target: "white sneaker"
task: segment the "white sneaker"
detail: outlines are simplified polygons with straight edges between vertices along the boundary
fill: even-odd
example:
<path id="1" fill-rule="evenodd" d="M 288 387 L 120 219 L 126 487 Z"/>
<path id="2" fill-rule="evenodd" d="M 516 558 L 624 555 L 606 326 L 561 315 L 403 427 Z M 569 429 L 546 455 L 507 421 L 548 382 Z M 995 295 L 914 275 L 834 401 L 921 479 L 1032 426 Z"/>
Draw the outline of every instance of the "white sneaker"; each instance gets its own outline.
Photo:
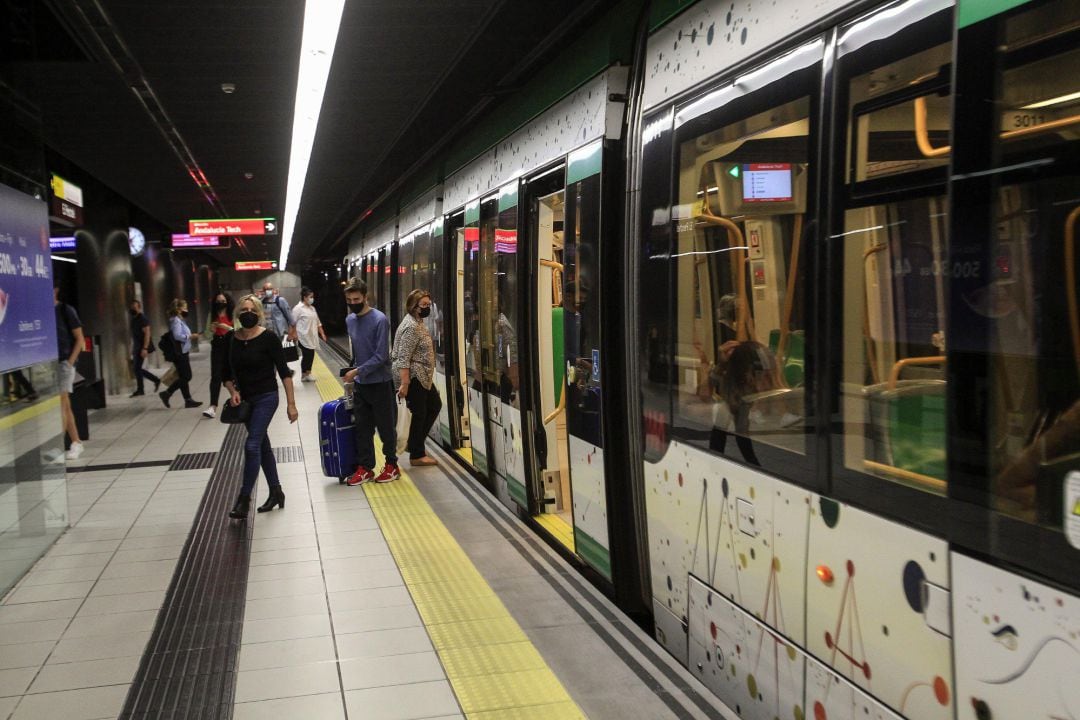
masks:
<path id="1" fill-rule="evenodd" d="M 310 374 L 306 374 L 308 375 L 303 375 L 301 379 L 302 382 L 315 382 L 315 378 Z"/>
<path id="2" fill-rule="evenodd" d="M 216 409 L 213 405 L 204 410 L 202 415 L 207 418 L 214 418 L 216 415 Z"/>
<path id="3" fill-rule="evenodd" d="M 67 460 L 74 460 L 79 458 L 83 451 L 83 444 L 80 442 L 73 442 L 71 445 L 65 456 Z"/>

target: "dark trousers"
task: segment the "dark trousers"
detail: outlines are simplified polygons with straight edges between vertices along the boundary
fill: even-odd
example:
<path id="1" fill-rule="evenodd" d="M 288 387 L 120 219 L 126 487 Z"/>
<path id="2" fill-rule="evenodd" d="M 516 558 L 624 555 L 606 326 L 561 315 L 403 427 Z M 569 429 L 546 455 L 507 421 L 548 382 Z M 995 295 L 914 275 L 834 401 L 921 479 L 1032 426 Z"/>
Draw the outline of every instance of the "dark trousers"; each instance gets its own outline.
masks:
<path id="1" fill-rule="evenodd" d="M 376 429 L 383 444 L 383 452 L 388 463 L 397 464 L 396 445 L 396 428 L 397 412 L 393 382 L 389 381 L 367 384 L 356 383 L 353 394 L 355 423 L 357 440 L 356 456 L 357 464 L 370 470 L 374 469 L 375 463 L 374 433 Z"/>
<path id="2" fill-rule="evenodd" d="M 250 497 L 253 491 L 261 467 L 271 488 L 281 486 L 277 470 L 277 464 L 268 435 L 268 427 L 279 405 L 279 395 L 276 388 L 274 391 L 258 395 L 252 398 L 245 398 L 252 406 L 251 416 L 246 424 L 248 435 L 244 447 L 244 461 L 242 495 Z"/>
<path id="3" fill-rule="evenodd" d="M 21 397 L 28 397 L 35 396 L 36 392 L 32 385 L 23 374 L 21 370 L 16 370 L 6 375 L 6 378 L 10 384 L 11 391 Z"/>
<path id="4" fill-rule="evenodd" d="M 226 343 L 228 342 L 229 336 L 215 336 L 211 342 L 211 352 L 210 363 L 211 367 L 210 390 L 210 407 L 216 407 L 219 400 L 225 361 L 226 361 L 227 351 Z"/>
<path id="5" fill-rule="evenodd" d="M 315 350 L 304 346 L 303 344 L 298 343 L 301 354 L 301 370 L 304 375 L 308 374 L 311 372 L 315 355 Z"/>
<path id="6" fill-rule="evenodd" d="M 414 460 L 426 456 L 425 440 L 437 419 L 442 407 L 442 401 L 434 383 L 430 389 L 425 389 L 420 381 L 414 380 L 410 384 L 406 399 L 406 404 L 411 414 L 411 418 L 407 446 L 410 458 Z"/>
<path id="7" fill-rule="evenodd" d="M 137 386 L 137 392 L 141 393 L 144 392 L 144 379 L 149 380 L 157 385 L 161 379 L 151 373 L 143 367 L 145 360 L 141 355 L 141 344 L 132 349 L 132 358 L 133 370 Z"/>
<path id="8" fill-rule="evenodd" d="M 192 372 L 188 353 L 182 353 L 176 352 L 174 364 L 179 376 L 178 380 L 168 387 L 166 391 L 167 396 L 171 396 L 175 392 L 179 390 L 185 400 L 191 400 L 191 395 L 189 387 L 189 383 L 192 378 Z"/>

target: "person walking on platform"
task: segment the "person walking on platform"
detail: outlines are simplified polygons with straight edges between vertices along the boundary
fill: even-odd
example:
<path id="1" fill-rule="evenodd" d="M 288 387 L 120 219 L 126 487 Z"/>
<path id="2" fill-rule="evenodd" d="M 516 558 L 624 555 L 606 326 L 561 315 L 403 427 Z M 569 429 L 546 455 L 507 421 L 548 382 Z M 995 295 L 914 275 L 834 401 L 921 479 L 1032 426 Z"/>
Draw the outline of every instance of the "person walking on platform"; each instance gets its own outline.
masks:
<path id="1" fill-rule="evenodd" d="M 291 341 L 296 341 L 296 322 L 290 311 L 287 301 L 276 293 L 272 283 L 266 282 L 263 286 L 263 296 L 261 302 L 263 306 L 264 316 L 262 322 L 264 327 L 274 330 L 280 340 L 287 339 Z"/>
<path id="2" fill-rule="evenodd" d="M 71 442 L 65 457 L 70 460 L 76 459 L 81 455 L 83 448 L 72 409 L 70 395 L 73 391 L 75 372 L 75 364 L 84 347 L 84 336 L 80 319 L 74 308 L 61 301 L 59 288 L 54 286 L 54 300 L 56 315 L 58 354 L 58 368 L 57 373 L 63 428 Z"/>
<path id="3" fill-rule="evenodd" d="M 296 333 L 301 355 L 301 382 L 313 382 L 314 378 L 311 373 L 315 354 L 320 338 L 326 342 L 326 335 L 317 312 L 314 307 L 314 291 L 304 286 L 301 290 L 301 301 L 291 310 L 296 323 Z"/>
<path id="4" fill-rule="evenodd" d="M 230 394 L 230 404 L 236 408 L 243 402 L 250 404 L 250 413 L 245 423 L 248 434 L 244 447 L 243 485 L 236 503 L 228 516 L 240 520 L 248 516 L 251 497 L 261 466 L 269 486 L 269 496 L 265 503 L 257 508 L 257 512 L 267 512 L 279 506 L 284 510 L 285 498 L 277 471 L 277 464 L 268 435 L 268 427 L 279 406 L 279 396 L 275 372 L 281 378 L 287 398 L 287 415 L 290 423 L 295 423 L 298 417 L 291 371 L 286 362 L 281 342 L 275 333 L 261 326 L 264 315 L 263 305 L 257 296 L 249 295 L 242 299 L 237 308 L 236 320 L 240 327 L 233 333 L 227 347 L 228 356 L 223 369 L 224 383 Z"/>
<path id="5" fill-rule="evenodd" d="M 221 389 L 224 365 L 227 359 L 227 344 L 233 331 L 233 319 L 234 307 L 231 299 L 225 292 L 218 292 L 214 297 L 212 307 L 209 314 L 205 331 L 205 335 L 211 338 L 211 357 L 210 402 L 208 408 L 202 412 L 206 418 L 215 418 Z"/>
<path id="6" fill-rule="evenodd" d="M 342 377 L 345 384 L 354 383 L 353 397 L 357 443 L 357 469 L 347 480 L 347 485 L 354 486 L 372 480 L 379 483 L 391 482 L 400 476 L 396 452 L 396 409 L 389 353 L 389 322 L 385 314 L 366 304 L 367 286 L 363 280 L 354 277 L 345 288 L 345 297 L 349 312 L 346 321 L 352 352 L 354 366 Z M 378 476 L 374 475 L 375 455 L 373 436 L 376 427 L 383 446 L 385 466 Z"/>
<path id="7" fill-rule="evenodd" d="M 395 381 L 398 386 L 397 397 L 405 400 L 411 415 L 407 446 L 411 466 L 436 466 L 438 462 L 426 454 L 425 439 L 438 417 L 443 403 L 433 382 L 435 359 L 433 339 L 424 321 L 432 312 L 430 295 L 426 290 L 414 289 L 407 297 L 405 305 L 406 313 L 396 331 L 392 356 Z"/>
<path id="8" fill-rule="evenodd" d="M 153 382 L 157 393 L 161 383 L 161 379 L 144 368 L 143 363 L 153 348 L 151 337 L 150 323 L 142 311 L 141 301 L 133 300 L 130 306 L 131 319 L 130 324 L 132 347 L 132 365 L 137 387 L 130 397 L 136 397 L 145 395 L 144 384 L 144 379 Z"/>
<path id="9" fill-rule="evenodd" d="M 185 408 L 192 408 L 200 406 L 201 402 L 192 399 L 189 386 L 192 376 L 189 354 L 191 349 L 191 340 L 200 336 L 191 331 L 185 319 L 188 314 L 188 303 L 182 299 L 174 299 L 169 310 L 169 321 L 170 335 L 174 343 L 174 364 L 179 378 L 165 390 L 160 392 L 159 396 L 165 406 L 170 408 L 169 401 L 173 393 L 179 390 L 185 401 Z"/>

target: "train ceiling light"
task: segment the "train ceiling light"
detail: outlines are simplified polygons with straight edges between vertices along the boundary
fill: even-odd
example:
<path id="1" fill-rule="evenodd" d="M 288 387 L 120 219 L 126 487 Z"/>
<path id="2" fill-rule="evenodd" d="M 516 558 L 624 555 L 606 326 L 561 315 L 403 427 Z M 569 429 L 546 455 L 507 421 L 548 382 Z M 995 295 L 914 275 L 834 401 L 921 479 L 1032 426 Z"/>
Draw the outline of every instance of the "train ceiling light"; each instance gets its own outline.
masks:
<path id="1" fill-rule="evenodd" d="M 305 12 L 294 111 L 294 116 L 282 233 L 279 267 L 285 270 L 310 159 L 329 72 L 333 57 L 345 0 L 308 0 L 305 4 Z"/>

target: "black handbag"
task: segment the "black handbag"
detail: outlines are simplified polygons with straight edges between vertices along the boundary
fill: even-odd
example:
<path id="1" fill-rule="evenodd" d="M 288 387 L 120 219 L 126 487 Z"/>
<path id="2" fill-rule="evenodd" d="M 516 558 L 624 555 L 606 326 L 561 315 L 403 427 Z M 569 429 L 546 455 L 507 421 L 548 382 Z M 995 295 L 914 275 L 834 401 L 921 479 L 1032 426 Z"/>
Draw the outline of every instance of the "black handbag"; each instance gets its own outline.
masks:
<path id="1" fill-rule="evenodd" d="M 294 342 L 292 342 L 287 340 L 283 342 L 283 350 L 286 362 L 290 363 L 298 361 L 300 358 L 299 346 Z"/>
<path id="2" fill-rule="evenodd" d="M 221 422 L 225 424 L 241 424 L 249 421 L 252 413 L 252 406 L 248 401 L 242 400 L 239 405 L 234 406 L 231 402 L 226 402 L 223 407 L 220 416 Z"/>

